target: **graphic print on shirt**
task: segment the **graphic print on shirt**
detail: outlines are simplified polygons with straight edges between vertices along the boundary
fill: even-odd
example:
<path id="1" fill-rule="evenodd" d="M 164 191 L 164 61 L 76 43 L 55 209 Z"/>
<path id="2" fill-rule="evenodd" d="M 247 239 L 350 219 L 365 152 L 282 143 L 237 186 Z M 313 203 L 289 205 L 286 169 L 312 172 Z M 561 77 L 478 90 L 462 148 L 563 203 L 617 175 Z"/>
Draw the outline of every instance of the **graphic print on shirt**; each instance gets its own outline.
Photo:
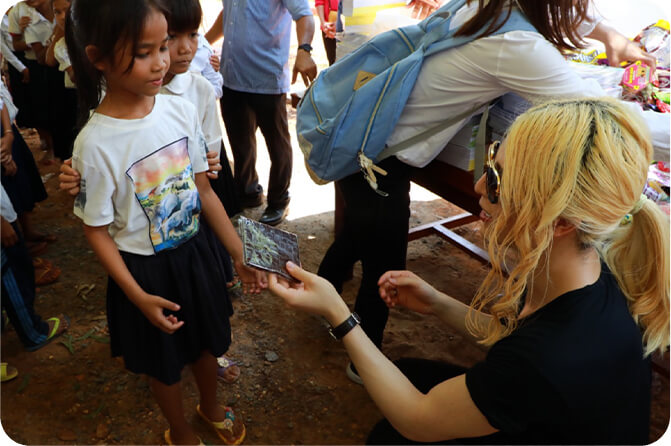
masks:
<path id="1" fill-rule="evenodd" d="M 150 223 L 150 237 L 155 252 L 176 247 L 196 234 L 199 228 L 199 216 L 201 205 L 193 175 L 193 171 L 188 152 L 188 139 L 184 137 L 159 149 L 146 157 L 134 163 L 126 172 L 133 182 L 135 194 Z"/>

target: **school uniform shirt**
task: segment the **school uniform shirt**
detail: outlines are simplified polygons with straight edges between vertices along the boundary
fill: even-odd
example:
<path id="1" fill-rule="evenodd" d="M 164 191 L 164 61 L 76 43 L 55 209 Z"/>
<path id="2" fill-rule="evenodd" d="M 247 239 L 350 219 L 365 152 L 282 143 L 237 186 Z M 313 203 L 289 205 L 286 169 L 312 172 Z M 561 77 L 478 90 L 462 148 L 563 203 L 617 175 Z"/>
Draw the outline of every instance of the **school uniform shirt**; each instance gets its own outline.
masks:
<path id="1" fill-rule="evenodd" d="M 388 146 L 400 143 L 439 123 L 448 117 L 466 113 L 479 104 L 486 104 L 506 93 L 513 92 L 532 103 L 559 97 L 590 97 L 607 95 L 596 81 L 583 79 L 572 70 L 559 51 L 539 33 L 526 31 L 511 31 L 500 35 L 480 38 L 459 47 L 437 53 L 425 59 L 414 87 L 393 132 L 387 141 Z M 397 154 L 397 158 L 411 166 L 423 167 L 433 160 L 471 116 L 469 116 L 430 137 Z M 451 23 L 451 28 L 459 28 L 477 12 L 478 2 L 471 2 L 456 13 Z M 602 18 L 590 11 L 590 17 L 578 31 L 581 35 L 587 35 Z M 483 112 L 484 107 L 472 114 Z"/>
<path id="2" fill-rule="evenodd" d="M 158 94 L 151 113 L 140 119 L 117 119 L 94 112 L 75 140 L 73 152 L 73 167 L 81 173 L 81 191 L 75 200 L 74 213 L 87 225 L 95 227 L 109 225 L 109 233 L 120 251 L 142 255 L 152 255 L 163 250 L 176 247 L 195 235 L 199 228 L 200 201 L 193 176 L 208 169 L 205 153 L 205 143 L 194 106 L 183 98 Z"/>
<path id="3" fill-rule="evenodd" d="M 594 284 L 563 294 L 521 321 L 515 331 L 492 346 L 485 359 L 466 372 L 466 385 L 473 401 L 491 425 L 502 431 L 492 436 L 491 444 L 648 444 L 651 389 L 651 366 L 649 358 L 644 358 L 641 332 L 628 310 L 627 301 L 611 272 L 602 265 L 602 273 Z"/>
<path id="4" fill-rule="evenodd" d="M 214 54 L 214 52 L 211 46 L 203 36 L 203 35 L 199 33 L 197 50 L 188 70 L 200 74 L 208 80 L 214 89 L 217 100 L 222 97 L 223 92 L 222 88 L 223 84 L 223 79 L 221 73 L 215 71 L 210 62 L 210 56 Z"/>
<path id="5" fill-rule="evenodd" d="M 307 0 L 223 0 L 223 32 L 222 57 L 220 69 L 225 87 L 236 91 L 261 94 L 280 94 L 288 92 L 290 84 L 289 65 L 289 52 L 291 37 L 292 20 L 296 21 L 304 16 L 311 16 L 312 12 Z"/>
<path id="6" fill-rule="evenodd" d="M 23 37 L 26 43 L 29 47 L 34 43 L 40 43 L 45 46 L 49 39 L 52 33 L 54 24 L 41 15 L 36 9 L 29 6 L 24 2 L 19 2 L 12 9 L 9 14 L 9 32 L 13 35 L 21 35 L 22 33 L 19 24 L 20 17 L 27 16 L 31 18 L 30 24 L 23 32 Z M 36 60 L 37 58 L 35 53 L 31 48 L 24 52 L 26 58 L 32 60 Z"/>
<path id="7" fill-rule="evenodd" d="M 3 186 L 0 183 L 0 216 L 10 223 L 14 223 L 17 219 L 17 215 L 14 209 L 10 199 Z"/>
<path id="8" fill-rule="evenodd" d="M 182 97 L 194 105 L 197 111 L 201 127 L 206 143 L 208 152 L 220 153 L 222 138 L 222 133 L 217 110 L 217 101 L 214 90 L 211 85 L 204 77 L 199 74 L 188 71 L 188 72 L 176 75 L 169 83 L 161 87 L 160 93 Z"/>
<path id="9" fill-rule="evenodd" d="M 74 83 L 66 71 L 71 65 L 66 43 L 64 38 L 60 38 L 54 46 L 54 58 L 58 61 L 59 65 L 58 67 L 60 71 L 64 72 L 64 84 L 66 88 L 74 88 L 76 87 Z"/>
<path id="10" fill-rule="evenodd" d="M 26 67 L 24 63 L 18 58 L 14 52 L 13 45 L 13 40 L 9 30 L 9 19 L 8 15 L 3 15 L 0 24 L 0 52 L 10 65 L 11 64 L 17 71 L 22 72 Z"/>

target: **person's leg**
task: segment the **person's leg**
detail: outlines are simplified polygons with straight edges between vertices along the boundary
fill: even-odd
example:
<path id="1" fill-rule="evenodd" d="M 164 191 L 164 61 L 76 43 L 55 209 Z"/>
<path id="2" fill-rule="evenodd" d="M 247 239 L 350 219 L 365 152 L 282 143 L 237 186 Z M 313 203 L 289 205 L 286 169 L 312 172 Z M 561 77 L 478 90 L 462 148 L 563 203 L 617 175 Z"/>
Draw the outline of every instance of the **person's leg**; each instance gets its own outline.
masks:
<path id="1" fill-rule="evenodd" d="M 153 395 L 169 425 L 170 431 L 170 438 L 174 444 L 187 444 L 194 445 L 199 444 L 200 441 L 187 421 L 184 414 L 181 391 L 181 383 L 179 382 L 171 385 L 167 385 L 154 378 L 150 378 L 150 385 Z"/>
<path id="2" fill-rule="evenodd" d="M 229 443 L 233 440 L 244 438 L 246 432 L 244 424 L 240 418 L 236 417 L 231 409 L 218 404 L 217 397 L 217 378 L 218 364 L 216 358 L 208 351 L 204 351 L 201 356 L 191 367 L 199 390 L 200 400 L 198 411 L 203 418 L 211 424 L 218 424 L 214 427 L 220 437 L 224 436 Z"/>
<path id="3" fill-rule="evenodd" d="M 408 358 L 404 358 L 394 362 L 395 364 L 413 384 L 420 391 L 425 394 L 436 385 L 442 382 L 466 372 L 465 368 L 447 363 L 422 359 Z M 382 444 L 389 445 L 412 444 L 424 444 L 410 440 L 403 436 L 384 418 L 376 424 L 371 431 L 367 439 L 366 444 Z M 448 441 L 437 444 L 449 444 L 453 442 Z"/>
<path id="4" fill-rule="evenodd" d="M 223 94 L 220 101 L 222 116 L 233 155 L 234 163 L 233 178 L 242 207 L 253 207 L 261 204 L 263 188 L 258 182 L 258 176 L 255 168 L 256 160 L 256 143 L 255 134 L 257 125 L 255 116 L 248 104 L 250 94 L 236 91 L 223 87 Z"/>
<path id="5" fill-rule="evenodd" d="M 23 344 L 27 347 L 33 347 L 46 341 L 50 328 L 49 324 L 34 312 L 35 291 L 34 270 L 31 258 L 18 225 L 14 221 L 12 225 L 19 238 L 18 242 L 13 246 L 2 249 L 2 307 L 6 309 L 9 318 Z"/>
<path id="6" fill-rule="evenodd" d="M 252 105 L 259 126 L 264 136 L 268 150 L 271 163 L 267 196 L 268 207 L 274 209 L 285 208 L 289 202 L 289 188 L 292 171 L 292 152 L 286 107 L 286 94 L 272 95 L 257 94 L 253 96 Z"/>
<path id="7" fill-rule="evenodd" d="M 330 67 L 335 62 L 336 56 L 336 40 L 333 38 L 328 38 L 322 31 L 322 37 L 324 46 L 328 61 Z"/>
<path id="8" fill-rule="evenodd" d="M 379 188 L 389 194 L 385 198 L 373 191 L 362 178 L 368 190 L 359 190 L 359 199 L 363 201 L 362 205 L 368 206 L 370 216 L 367 221 L 359 222 L 358 227 L 361 247 L 362 278 L 354 309 L 361 316 L 363 330 L 379 349 L 382 345 L 383 335 L 389 312 L 388 308 L 380 297 L 377 282 L 382 274 L 390 270 L 404 270 L 406 265 L 407 239 L 409 220 L 409 166 L 393 157 L 380 162 L 379 166 L 388 172 L 387 176 L 378 178 Z M 343 193 L 351 196 L 353 192 L 343 188 Z M 346 196 L 347 207 L 349 202 Z"/>

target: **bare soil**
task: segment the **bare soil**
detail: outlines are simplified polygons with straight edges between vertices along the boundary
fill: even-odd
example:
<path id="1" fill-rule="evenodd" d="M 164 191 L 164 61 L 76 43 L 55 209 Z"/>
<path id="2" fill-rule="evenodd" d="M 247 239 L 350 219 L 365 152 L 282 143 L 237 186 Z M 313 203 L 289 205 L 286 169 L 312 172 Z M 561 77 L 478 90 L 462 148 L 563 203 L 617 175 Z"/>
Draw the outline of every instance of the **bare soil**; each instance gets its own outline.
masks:
<path id="1" fill-rule="evenodd" d="M 57 190 L 57 166 L 40 166 L 50 198 L 38 205 L 33 218 L 40 230 L 59 236 L 42 257 L 49 259 L 64 271 L 56 283 L 38 288 L 35 309 L 45 318 L 62 313 L 71 317 L 71 327 L 66 334 L 34 353 L 25 352 L 12 328 L 1 335 L 2 360 L 19 368 L 19 378 L 1 385 L 2 426 L 11 439 L 20 444 L 160 444 L 166 425 L 143 377 L 127 373 L 118 361 L 110 358 L 105 315 L 106 275 L 85 241 L 79 220 L 72 214 L 72 198 Z M 234 297 L 233 342 L 229 355 L 241 364 L 241 378 L 233 384 L 219 383 L 220 401 L 232 406 L 248 426 L 247 444 L 361 444 L 380 415 L 364 388 L 349 381 L 343 372 L 348 360 L 341 344 L 330 339 L 322 319 L 293 311 L 267 292 L 255 297 L 240 296 Z M 387 327 L 383 350 L 392 359 L 410 356 L 446 360 L 468 367 L 483 357 L 482 353 L 434 318 L 398 309 L 393 309 Z M 434 235 L 408 244 L 408 268 L 467 303 L 487 271 L 485 267 Z M 283 222 L 281 228 L 298 234 L 302 264 L 314 272 L 333 237 L 333 212 L 326 212 Z M 666 431 L 669 418 L 669 377 L 654 373 L 650 441 L 654 441 Z M 219 439 L 196 416 L 197 391 L 191 372 L 186 368 L 182 380 L 186 414 L 206 443 L 215 444 Z M 412 202 L 411 227 L 461 212 L 458 208 L 442 200 Z M 342 296 L 352 306 L 360 278 L 358 265 Z M 482 244 L 477 222 L 457 230 L 460 234 L 475 243 Z M 38 160 L 43 155 L 36 148 L 36 135 L 27 130 L 26 137 Z M 244 212 L 248 217 L 259 217 L 262 207 Z"/>

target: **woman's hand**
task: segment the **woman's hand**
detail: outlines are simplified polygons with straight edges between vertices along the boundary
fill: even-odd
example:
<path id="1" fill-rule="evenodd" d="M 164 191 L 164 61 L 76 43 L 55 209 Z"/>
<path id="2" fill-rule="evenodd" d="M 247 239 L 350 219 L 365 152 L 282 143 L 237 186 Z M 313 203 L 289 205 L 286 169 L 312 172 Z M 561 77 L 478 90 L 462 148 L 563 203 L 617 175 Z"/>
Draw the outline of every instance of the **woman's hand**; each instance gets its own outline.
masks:
<path id="1" fill-rule="evenodd" d="M 179 321 L 177 317 L 171 314 L 166 316 L 163 309 L 174 311 L 178 311 L 180 306 L 159 296 L 146 293 L 134 301 L 134 302 L 151 324 L 155 326 L 165 333 L 172 334 L 184 324 L 184 321 Z"/>
<path id="2" fill-rule="evenodd" d="M 342 322 L 342 315 L 349 315 L 349 310 L 331 283 L 315 274 L 308 272 L 291 262 L 287 262 L 286 268 L 290 275 L 300 281 L 300 283 L 289 282 L 285 279 L 274 274 L 269 275 L 269 290 L 283 299 L 289 306 L 309 313 L 323 316 L 334 326 Z"/>
<path id="3" fill-rule="evenodd" d="M 80 174 L 72 167 L 72 158 L 66 160 L 62 163 L 60 167 L 59 182 L 59 189 L 65 191 L 70 195 L 75 196 L 79 193 L 80 189 L 80 183 L 81 179 Z"/>
<path id="4" fill-rule="evenodd" d="M 380 295 L 385 302 L 389 307 L 400 306 L 424 314 L 432 314 L 434 306 L 439 300 L 440 293 L 433 287 L 410 271 L 388 271 L 380 277 L 378 283 Z"/>
<path id="5" fill-rule="evenodd" d="M 216 179 L 218 176 L 218 171 L 222 171 L 222 167 L 220 163 L 220 155 L 215 152 L 211 151 L 206 153 L 206 156 L 208 164 L 208 170 L 206 173 L 207 177 L 211 179 Z"/>
<path id="6" fill-rule="evenodd" d="M 650 67 L 654 74 L 656 67 L 656 58 L 652 55 L 644 51 L 638 44 L 631 41 L 621 34 L 611 36 L 604 44 L 608 60 L 609 66 L 620 67 L 622 62 L 634 62 L 640 60 Z"/>
<path id="7" fill-rule="evenodd" d="M 244 293 L 258 294 L 263 289 L 268 287 L 267 273 L 247 266 L 240 260 L 234 262 L 234 267 L 242 283 Z"/>
<path id="8" fill-rule="evenodd" d="M 336 30 L 335 25 L 335 23 L 331 22 L 322 22 L 320 26 L 321 30 L 327 38 L 334 39 L 335 37 Z"/>
<path id="9" fill-rule="evenodd" d="M 426 18 L 435 11 L 440 8 L 441 4 L 438 0 L 412 0 L 408 5 L 409 8 L 412 8 L 412 17 L 422 20 Z"/>

